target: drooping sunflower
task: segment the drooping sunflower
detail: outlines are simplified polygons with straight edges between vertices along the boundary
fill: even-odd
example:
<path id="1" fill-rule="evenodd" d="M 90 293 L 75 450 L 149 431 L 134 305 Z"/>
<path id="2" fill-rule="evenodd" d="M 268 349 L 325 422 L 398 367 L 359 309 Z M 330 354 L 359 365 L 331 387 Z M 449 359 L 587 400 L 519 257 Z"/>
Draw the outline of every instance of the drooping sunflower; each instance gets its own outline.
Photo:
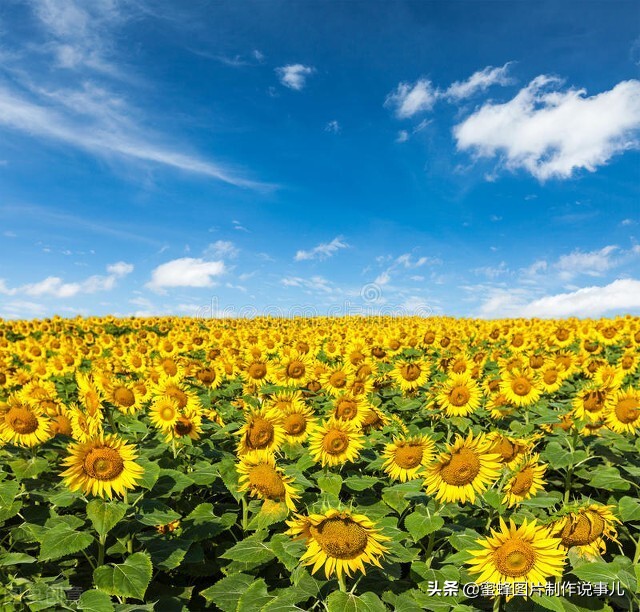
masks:
<path id="1" fill-rule="evenodd" d="M 605 389 L 592 384 L 588 384 L 579 391 L 576 394 L 572 401 L 573 411 L 574 415 L 583 420 L 594 422 L 600 421 L 605 412 L 607 402 L 609 395 Z"/>
<path id="2" fill-rule="evenodd" d="M 378 430 L 389 424 L 390 421 L 386 414 L 379 409 L 372 405 L 368 405 L 361 423 L 361 428 L 364 433 L 368 433 L 372 430 Z"/>
<path id="3" fill-rule="evenodd" d="M 514 506 L 525 500 L 535 496 L 543 487 L 545 483 L 543 477 L 546 470 L 546 464 L 539 464 L 539 455 L 535 454 L 529 457 L 520 457 L 516 466 L 514 473 L 505 484 L 504 490 L 505 495 L 501 503 L 506 503 L 508 507 Z"/>
<path id="4" fill-rule="evenodd" d="M 239 438 L 237 449 L 238 455 L 243 455 L 252 450 L 266 450 L 272 452 L 278 451 L 282 445 L 285 439 L 285 432 L 282 425 L 283 418 L 281 413 L 277 410 L 273 408 L 263 408 L 253 411 L 249 411 L 245 414 L 246 422 L 236 434 Z"/>
<path id="5" fill-rule="evenodd" d="M 174 440 L 188 438 L 192 440 L 198 440 L 203 430 L 201 426 L 202 420 L 202 416 L 197 412 L 187 409 L 180 414 L 172 427 L 165 431 L 165 442 L 170 443 Z"/>
<path id="6" fill-rule="evenodd" d="M 277 466 L 273 454 L 266 451 L 251 451 L 242 456 L 237 466 L 237 471 L 239 475 L 239 491 L 249 491 L 251 496 L 256 496 L 261 499 L 284 503 L 289 510 L 295 511 L 295 505 L 294 500 L 300 498 L 299 492 L 292 485 L 294 479 L 288 476 Z"/>
<path id="7" fill-rule="evenodd" d="M 78 396 L 81 404 L 85 408 L 86 412 L 90 419 L 95 420 L 102 420 L 102 403 L 104 399 L 102 392 L 92 377 L 84 374 L 80 372 L 76 372 L 76 381 L 78 389 Z"/>
<path id="8" fill-rule="evenodd" d="M 50 421 L 41 410 L 21 401 L 13 394 L 8 400 L 0 412 L 0 439 L 7 443 L 11 443 L 19 446 L 32 447 L 44 442 L 53 436 L 50 430 Z"/>
<path id="9" fill-rule="evenodd" d="M 498 454 L 491 451 L 491 441 L 481 434 L 475 439 L 471 431 L 466 439 L 458 435 L 454 443 L 447 445 L 447 451 L 443 453 L 426 468 L 426 478 L 424 484 L 428 494 L 435 495 L 439 501 L 464 503 L 468 500 L 474 503 L 476 495 L 482 493 L 499 477 L 501 469 L 500 458 Z"/>
<path id="10" fill-rule="evenodd" d="M 420 471 L 434 459 L 435 443 L 426 434 L 403 438 L 394 438 L 393 442 L 386 445 L 383 455 L 386 459 L 383 469 L 391 479 L 403 482 L 420 477 Z"/>
<path id="11" fill-rule="evenodd" d="M 72 433 L 73 438 L 82 442 L 101 435 L 103 432 L 102 420 L 91 419 L 84 410 L 77 405 L 70 405 L 68 415 L 71 421 Z"/>
<path id="12" fill-rule="evenodd" d="M 447 416 L 466 416 L 472 413 L 479 407 L 482 397 L 482 393 L 475 382 L 467 372 L 460 374 L 453 374 L 444 384 L 437 396 L 438 402 Z"/>
<path id="13" fill-rule="evenodd" d="M 384 543 L 390 539 L 381 533 L 374 523 L 364 515 L 352 513 L 346 510 L 331 509 L 323 514 L 312 514 L 308 516 L 296 515 L 295 520 L 287 521 L 289 528 L 286 534 L 306 541 L 306 550 L 300 560 L 305 566 L 313 566 L 311 572 L 315 573 L 324 566 L 325 576 L 329 579 L 335 572 L 340 580 L 345 573 L 348 577 L 358 570 L 366 574 L 364 563 L 371 563 L 381 568 L 380 559 L 388 550 Z"/>
<path id="14" fill-rule="evenodd" d="M 605 419 L 605 424 L 612 430 L 618 433 L 629 433 L 633 434 L 640 426 L 640 391 L 631 387 L 628 387 L 623 390 L 618 391 L 610 397 L 607 403 L 607 407 Z"/>
<path id="15" fill-rule="evenodd" d="M 135 462 L 137 455 L 135 447 L 127 443 L 115 435 L 99 436 L 85 442 L 76 442 L 71 444 L 68 449 L 69 455 L 61 462 L 69 468 L 60 474 L 68 488 L 72 491 L 81 490 L 86 493 L 96 496 L 112 498 L 114 493 L 123 497 L 126 490 L 134 488 L 144 472 L 143 468 Z"/>
<path id="16" fill-rule="evenodd" d="M 355 461 L 364 443 L 364 437 L 357 427 L 353 422 L 330 418 L 309 436 L 309 450 L 313 459 L 325 466 L 335 466 L 350 461 Z"/>
<path id="17" fill-rule="evenodd" d="M 615 507 L 595 504 L 591 504 L 569 513 L 551 525 L 551 530 L 555 537 L 559 537 L 563 546 L 567 549 L 575 546 L 579 555 L 592 560 L 596 559 L 606 552 L 605 538 L 617 542 L 617 532 L 615 524 L 621 521 L 610 511 Z"/>
<path id="18" fill-rule="evenodd" d="M 500 385 L 500 389 L 510 403 L 520 407 L 529 406 L 537 402 L 541 394 L 540 386 L 536 375 L 530 370 L 526 368 L 517 368 L 511 371 L 506 371 L 502 373 L 502 381 Z"/>
<path id="19" fill-rule="evenodd" d="M 561 545 L 560 539 L 551 535 L 549 528 L 537 525 L 535 520 L 529 522 L 525 519 L 519 528 L 511 518 L 509 527 L 500 516 L 500 532 L 491 529 L 491 536 L 476 541 L 483 548 L 469 551 L 474 557 L 467 562 L 471 567 L 468 572 L 476 575 L 476 582 L 496 584 L 520 582 L 526 582 L 531 585 L 544 585 L 548 577 L 561 577 L 566 559 L 566 551 Z"/>
<path id="20" fill-rule="evenodd" d="M 499 460 L 513 470 L 524 455 L 532 449 L 537 438 L 533 436 L 529 439 L 525 438 L 516 438 L 508 436 L 498 431 L 493 431 L 486 434 L 488 439 L 492 442 L 491 452 L 500 454 Z"/>

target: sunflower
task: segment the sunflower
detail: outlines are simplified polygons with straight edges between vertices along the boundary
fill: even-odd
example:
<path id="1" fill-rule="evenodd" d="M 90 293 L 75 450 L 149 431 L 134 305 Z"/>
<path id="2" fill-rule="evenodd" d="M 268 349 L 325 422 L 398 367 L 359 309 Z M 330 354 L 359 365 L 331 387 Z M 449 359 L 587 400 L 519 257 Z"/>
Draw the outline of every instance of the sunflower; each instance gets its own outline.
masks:
<path id="1" fill-rule="evenodd" d="M 192 440 L 198 440 L 203 430 L 201 426 L 202 418 L 199 413 L 187 409 L 177 417 L 176 421 L 170 429 L 164 431 L 165 435 L 165 441 L 170 444 L 172 440 L 189 437 Z"/>
<path id="2" fill-rule="evenodd" d="M 359 428 L 363 421 L 369 405 L 363 398 L 354 396 L 347 393 L 340 393 L 333 401 L 334 408 L 331 414 L 334 418 L 345 421 L 350 421 Z"/>
<path id="3" fill-rule="evenodd" d="M 345 391 L 352 381 L 355 368 L 350 363 L 335 366 L 327 370 L 320 378 L 320 382 L 322 386 L 330 395 L 337 396 Z"/>
<path id="4" fill-rule="evenodd" d="M 278 368 L 275 373 L 277 381 L 281 384 L 291 386 L 304 386 L 308 378 L 312 371 L 313 360 L 307 353 L 303 353 L 295 349 L 290 349 L 279 361 Z"/>
<path id="5" fill-rule="evenodd" d="M 76 381 L 78 389 L 78 396 L 80 401 L 85 408 L 89 417 L 93 419 L 102 419 L 102 403 L 104 399 L 102 392 L 92 377 L 84 374 L 80 372 L 76 372 Z"/>
<path id="6" fill-rule="evenodd" d="M 565 377 L 563 371 L 552 361 L 548 361 L 541 369 L 539 382 L 542 389 L 545 393 L 550 394 L 555 393 L 563 384 Z"/>
<path id="7" fill-rule="evenodd" d="M 531 523 L 525 519 L 519 528 L 511 518 L 509 527 L 500 516 L 500 532 L 491 529 L 491 536 L 475 541 L 483 548 L 469 551 L 474 557 L 466 562 L 473 567 L 468 570 L 472 574 L 477 574 L 476 583 L 497 584 L 523 582 L 533 585 L 544 585 L 548 577 L 561 577 L 566 559 L 566 551 L 561 545 L 560 539 L 551 535 L 549 528 L 537 525 L 535 518 Z"/>
<path id="8" fill-rule="evenodd" d="M 534 404 L 540 397 L 541 393 L 537 376 L 527 368 L 516 368 L 511 371 L 504 371 L 502 377 L 503 379 L 500 385 L 500 389 L 510 403 L 520 407 L 528 406 Z"/>
<path id="9" fill-rule="evenodd" d="M 393 442 L 386 445 L 383 455 L 386 459 L 383 469 L 391 479 L 404 482 L 418 478 L 422 469 L 432 461 L 434 456 L 435 444 L 428 436 L 420 435 L 406 438 L 394 438 Z"/>
<path id="10" fill-rule="evenodd" d="M 114 493 L 123 497 L 127 489 L 133 489 L 136 485 L 136 481 L 142 477 L 144 469 L 135 462 L 137 454 L 134 446 L 127 443 L 115 435 L 107 435 L 81 442 L 72 443 L 68 449 L 69 455 L 61 462 L 69 468 L 60 474 L 68 488 L 72 491 L 81 489 L 84 493 L 91 494 L 95 496 L 112 498 Z"/>
<path id="11" fill-rule="evenodd" d="M 389 418 L 381 410 L 370 404 L 365 410 L 361 424 L 361 428 L 364 433 L 368 433 L 372 430 L 379 430 L 390 423 Z"/>
<path id="12" fill-rule="evenodd" d="M 310 433 L 314 431 L 317 427 L 317 420 L 314 415 L 313 410 L 301 403 L 296 403 L 289 408 L 282 411 L 283 418 L 282 423 L 286 439 L 290 444 L 298 444 L 306 441 Z"/>
<path id="13" fill-rule="evenodd" d="M 568 548 L 577 547 L 577 551 L 580 556 L 593 560 L 597 558 L 606 551 L 606 544 L 604 538 L 617 542 L 617 532 L 615 524 L 621 522 L 610 512 L 615 506 L 606 506 L 595 504 L 591 504 L 568 514 L 552 524 L 551 529 L 555 536 L 561 538 L 562 546 Z"/>
<path id="14" fill-rule="evenodd" d="M 605 412 L 608 396 L 606 389 L 595 386 L 589 383 L 578 392 L 572 401 L 573 411 L 574 415 L 583 420 L 594 422 L 599 421 Z"/>
<path id="15" fill-rule="evenodd" d="M 322 514 L 312 514 L 308 516 L 296 515 L 295 521 L 287 521 L 289 529 L 286 534 L 306 541 L 306 550 L 300 560 L 306 566 L 313 565 L 312 573 L 316 573 L 323 565 L 327 580 L 335 573 L 340 580 L 344 574 L 351 576 L 353 572 L 360 570 L 363 574 L 366 573 L 364 564 L 369 562 L 381 568 L 379 558 L 388 551 L 384 543 L 391 539 L 382 534 L 375 524 L 364 515 L 354 514 L 346 510 L 331 509 Z"/>
<path id="16" fill-rule="evenodd" d="M 91 419 L 78 405 L 73 405 L 69 407 L 68 415 L 71 421 L 72 437 L 79 441 L 84 442 L 94 437 L 101 435 L 103 431 L 102 420 Z"/>
<path id="17" fill-rule="evenodd" d="M 391 376 L 403 392 L 414 391 L 425 384 L 429 376 L 429 368 L 428 364 L 422 361 L 409 361 L 401 359 L 395 362 L 394 366 L 390 373 Z"/>
<path id="18" fill-rule="evenodd" d="M 121 413 L 130 415 L 134 414 L 141 409 L 142 399 L 136 389 L 135 382 L 130 382 L 120 378 L 112 378 L 107 381 L 103 388 L 104 389 L 105 399 L 118 409 Z"/>
<path id="19" fill-rule="evenodd" d="M 168 395 L 163 395 L 155 398 L 152 403 L 148 412 L 151 423 L 157 428 L 166 433 L 174 427 L 178 420 L 180 414 L 178 402 L 175 398 Z"/>
<path id="20" fill-rule="evenodd" d="M 236 434 L 240 438 L 237 448 L 238 455 L 242 455 L 254 450 L 265 450 L 273 452 L 279 450 L 285 439 L 285 431 L 282 426 L 283 418 L 281 413 L 277 410 L 273 408 L 262 408 L 258 410 L 245 413 L 246 422 Z"/>
<path id="21" fill-rule="evenodd" d="M 7 443 L 11 443 L 19 446 L 32 447 L 44 442 L 52 437 L 49 419 L 43 415 L 42 411 L 21 401 L 15 395 L 9 397 L 7 403 L 0 412 L 0 439 Z"/>
<path id="22" fill-rule="evenodd" d="M 596 370 L 594 374 L 593 379 L 595 385 L 609 391 L 617 391 L 621 385 L 626 373 L 620 368 L 615 365 L 612 365 L 607 363 Z"/>
<path id="23" fill-rule="evenodd" d="M 457 416 L 466 416 L 473 412 L 479 407 L 482 395 L 481 391 L 468 373 L 453 374 L 444 384 L 437 396 L 438 403 L 444 411 L 446 415 L 450 417 Z"/>
<path id="24" fill-rule="evenodd" d="M 605 419 L 605 424 L 612 430 L 618 433 L 622 433 L 626 432 L 632 434 L 640 427 L 640 391 L 631 387 L 628 387 L 623 390 L 620 390 L 610 397 L 607 403 L 607 407 Z"/>
<path id="25" fill-rule="evenodd" d="M 364 437 L 353 422 L 330 418 L 309 436 L 309 450 L 313 459 L 317 462 L 321 462 L 322 466 L 335 466 L 350 461 L 355 461 L 364 443 Z"/>
<path id="26" fill-rule="evenodd" d="M 256 496 L 261 499 L 285 503 L 289 510 L 295 511 L 294 499 L 300 499 L 298 492 L 291 484 L 295 480 L 285 475 L 283 471 L 276 464 L 274 456 L 267 451 L 251 451 L 242 456 L 237 466 L 237 471 L 239 475 L 239 491 L 249 491 L 251 496 Z"/>
<path id="27" fill-rule="evenodd" d="M 480 494 L 484 492 L 488 486 L 498 478 L 501 470 L 500 456 L 491 451 L 491 441 L 481 434 L 475 440 L 471 431 L 466 439 L 457 435 L 455 443 L 447 445 L 447 451 L 443 453 L 432 463 L 426 469 L 426 479 L 424 483 L 428 493 L 436 496 L 438 501 L 465 503 L 468 499 L 474 504 L 476 493 Z"/>
<path id="28" fill-rule="evenodd" d="M 535 454 L 529 457 L 521 457 L 516 465 L 515 472 L 507 482 L 504 487 L 505 495 L 501 503 L 506 503 L 508 507 L 514 506 L 525 500 L 535 496 L 543 487 L 545 483 L 543 476 L 546 470 L 546 464 L 538 464 L 539 455 Z"/>
<path id="29" fill-rule="evenodd" d="M 500 454 L 499 460 L 513 470 L 520 461 L 521 457 L 533 448 L 536 439 L 516 438 L 509 437 L 497 431 L 494 431 L 487 434 L 487 439 L 492 442 L 491 452 Z"/>

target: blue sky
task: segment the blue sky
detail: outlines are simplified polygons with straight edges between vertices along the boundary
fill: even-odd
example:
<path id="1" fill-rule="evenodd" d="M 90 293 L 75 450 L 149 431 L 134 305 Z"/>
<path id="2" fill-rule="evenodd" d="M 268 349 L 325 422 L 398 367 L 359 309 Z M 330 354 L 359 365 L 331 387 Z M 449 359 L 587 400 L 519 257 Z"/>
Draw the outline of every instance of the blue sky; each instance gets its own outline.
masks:
<path id="1" fill-rule="evenodd" d="M 635 2 L 190 2 L 94 0 L 9 0 L 0 7 L 0 317 L 157 314 L 220 315 L 387 312 L 468 316 L 599 316 L 640 312 L 640 12 Z"/>

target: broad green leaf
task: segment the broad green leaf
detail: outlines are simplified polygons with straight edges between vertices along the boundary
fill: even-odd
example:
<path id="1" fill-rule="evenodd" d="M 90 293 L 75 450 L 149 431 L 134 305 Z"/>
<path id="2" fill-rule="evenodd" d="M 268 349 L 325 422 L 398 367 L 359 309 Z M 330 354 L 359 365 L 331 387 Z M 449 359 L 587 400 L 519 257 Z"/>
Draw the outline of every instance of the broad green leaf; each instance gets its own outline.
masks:
<path id="1" fill-rule="evenodd" d="M 276 556 L 268 544 L 263 541 L 265 534 L 264 532 L 257 532 L 257 533 L 242 540 L 225 552 L 221 557 L 226 559 L 248 563 L 263 563 L 272 559 Z"/>
<path id="2" fill-rule="evenodd" d="M 270 602 L 275 596 L 268 594 L 266 582 L 263 579 L 259 578 L 250 585 L 241 596 L 237 605 L 237 610 L 243 612 L 260 612 L 264 606 Z"/>
<path id="3" fill-rule="evenodd" d="M 48 469 L 50 465 L 49 461 L 43 458 L 35 457 L 30 459 L 19 459 L 9 462 L 11 469 L 18 479 L 36 478 L 40 474 Z"/>
<path id="4" fill-rule="evenodd" d="M 359 596 L 352 593 L 347 593 L 340 591 L 335 591 L 326 599 L 327 612 L 387 612 L 387 608 L 377 595 L 372 592 L 366 592 Z"/>
<path id="5" fill-rule="evenodd" d="M 129 556 L 124 563 L 98 567 L 94 571 L 93 576 L 96 587 L 108 594 L 123 597 L 133 597 L 140 600 L 144 600 L 144 596 L 152 576 L 152 561 L 147 553 L 138 552 Z"/>
<path id="6" fill-rule="evenodd" d="M 640 521 L 640 500 L 630 497 L 622 497 L 619 502 L 619 508 L 620 516 L 624 522 L 631 522 Z"/>
<path id="7" fill-rule="evenodd" d="M 404 523 L 407 530 L 415 542 L 419 541 L 424 537 L 440 529 L 444 524 L 444 519 L 439 516 L 430 516 L 424 507 L 418 506 L 416 510 L 407 516 Z"/>
<path id="8" fill-rule="evenodd" d="M 342 479 L 340 475 L 332 473 L 328 473 L 326 474 L 322 474 L 317 477 L 318 486 L 322 492 L 337 497 L 341 491 L 342 485 Z"/>
<path id="9" fill-rule="evenodd" d="M 224 612 L 236 612 L 238 602 L 243 594 L 255 580 L 254 576 L 241 573 L 236 573 L 219 580 L 216 584 L 200 592 L 200 595 L 209 603 L 213 603 Z"/>
<path id="10" fill-rule="evenodd" d="M 74 554 L 86 548 L 94 541 L 90 534 L 73 530 L 66 524 L 59 524 L 45 532 L 41 542 L 39 561 L 47 561 L 60 558 L 69 555 Z"/>
<path id="11" fill-rule="evenodd" d="M 524 507 L 543 508 L 549 508 L 559 503 L 562 499 L 562 494 L 558 492 L 551 492 L 548 494 L 540 494 L 535 496 L 530 499 L 523 501 L 522 504 Z"/>
<path id="12" fill-rule="evenodd" d="M 12 505 L 20 489 L 20 484 L 14 480 L 0 482 L 0 513 Z"/>
<path id="13" fill-rule="evenodd" d="M 195 464 L 193 470 L 188 473 L 189 476 L 194 483 L 199 486 L 206 486 L 212 484 L 219 476 L 217 468 L 208 462 L 204 461 L 200 461 Z"/>
<path id="14" fill-rule="evenodd" d="M 390 507 L 395 510 L 398 514 L 402 514 L 409 505 L 409 501 L 407 501 L 405 492 L 395 489 L 388 489 L 383 491 L 382 496 L 382 500 Z"/>
<path id="15" fill-rule="evenodd" d="M 187 475 L 177 470 L 171 469 L 161 469 L 160 470 L 159 476 L 153 488 L 153 493 L 158 496 L 165 496 L 174 493 L 179 493 L 193 484 L 193 480 Z"/>
<path id="16" fill-rule="evenodd" d="M 30 555 L 23 553 L 18 553 L 4 552 L 0 554 L 0 566 L 8 566 L 13 565 L 34 563 L 36 559 Z"/>
<path id="17" fill-rule="evenodd" d="M 234 458 L 228 457 L 219 462 L 216 466 L 224 484 L 236 500 L 236 501 L 240 501 L 244 494 L 238 491 L 238 476 Z"/>
<path id="18" fill-rule="evenodd" d="M 285 567 L 289 571 L 293 571 L 299 564 L 299 560 L 303 553 L 305 546 L 303 542 L 299 540 L 294 540 L 289 536 L 282 534 L 276 534 L 271 539 L 269 544 L 276 557 Z"/>
<path id="19" fill-rule="evenodd" d="M 631 485 L 627 481 L 623 480 L 618 469 L 612 466 L 607 467 L 599 467 L 596 471 L 595 469 L 593 475 L 589 483 L 589 485 L 595 488 L 610 490 L 628 490 Z"/>
<path id="20" fill-rule="evenodd" d="M 181 515 L 174 511 L 167 505 L 161 502 L 152 500 L 144 500 L 139 506 L 135 517 L 137 521 L 145 525 L 152 526 L 165 525 L 181 518 Z"/>
<path id="21" fill-rule="evenodd" d="M 84 612 L 114 612 L 114 607 L 109 594 L 98 590 L 93 589 L 83 592 L 78 601 L 78 609 Z"/>
<path id="22" fill-rule="evenodd" d="M 192 541 L 179 538 L 153 535 L 144 545 L 145 550 L 150 554 L 152 562 L 154 566 L 164 570 L 171 570 L 177 568 L 183 561 L 192 543 Z"/>
<path id="23" fill-rule="evenodd" d="M 344 480 L 344 484 L 350 489 L 354 491 L 362 491 L 372 489 L 376 484 L 380 482 L 380 479 L 376 477 L 364 475 L 360 475 L 358 476 L 350 476 Z"/>
<path id="24" fill-rule="evenodd" d="M 151 461 L 144 457 L 139 457 L 136 461 L 144 470 L 142 477 L 138 482 L 138 485 L 144 489 L 151 490 L 154 486 L 159 477 L 160 471 L 160 467 L 157 462 Z"/>
<path id="25" fill-rule="evenodd" d="M 87 503 L 86 510 L 87 517 L 91 520 L 93 527 L 100 536 L 104 536 L 117 525 L 124 516 L 126 512 L 126 505 L 115 501 L 108 501 L 100 499 L 94 499 Z"/>

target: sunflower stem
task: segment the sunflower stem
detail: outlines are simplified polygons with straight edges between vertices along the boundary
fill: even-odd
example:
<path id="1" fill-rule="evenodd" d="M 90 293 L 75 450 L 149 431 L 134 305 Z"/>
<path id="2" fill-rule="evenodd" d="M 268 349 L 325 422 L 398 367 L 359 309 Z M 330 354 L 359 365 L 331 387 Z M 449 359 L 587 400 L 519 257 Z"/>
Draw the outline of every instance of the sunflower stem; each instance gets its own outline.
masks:
<path id="1" fill-rule="evenodd" d="M 118 431 L 116 427 L 115 422 L 113 415 L 113 410 L 109 408 L 108 407 L 107 411 L 107 415 L 109 423 L 113 433 L 117 435 Z"/>
<path id="2" fill-rule="evenodd" d="M 339 587 L 340 591 L 345 593 L 347 592 L 346 583 L 344 575 L 340 574 L 338 575 L 338 579 Z"/>
<path id="3" fill-rule="evenodd" d="M 175 459 L 177 458 L 178 450 L 177 452 L 176 442 L 175 438 L 172 438 L 171 442 L 171 446 L 173 454 L 173 458 Z"/>
<path id="4" fill-rule="evenodd" d="M 99 536 L 98 548 L 98 552 L 97 567 L 101 567 L 104 563 L 105 555 L 105 549 L 106 535 Z"/>
<path id="5" fill-rule="evenodd" d="M 248 506 L 245 495 L 241 498 L 242 506 L 242 528 L 243 532 L 247 532 L 248 522 Z"/>
<path id="6" fill-rule="evenodd" d="M 571 488 L 571 484 L 573 472 L 574 467 L 572 466 L 567 469 L 565 480 L 565 487 L 563 503 L 566 505 L 569 501 L 569 497 Z"/>
<path id="7" fill-rule="evenodd" d="M 433 551 L 435 543 L 435 532 L 429 533 L 429 537 L 425 551 L 425 562 L 428 564 L 429 568 L 431 564 Z"/>
<path id="8" fill-rule="evenodd" d="M 499 595 L 497 595 L 494 601 L 493 610 L 493 612 L 500 612 L 502 608 L 502 597 Z"/>

